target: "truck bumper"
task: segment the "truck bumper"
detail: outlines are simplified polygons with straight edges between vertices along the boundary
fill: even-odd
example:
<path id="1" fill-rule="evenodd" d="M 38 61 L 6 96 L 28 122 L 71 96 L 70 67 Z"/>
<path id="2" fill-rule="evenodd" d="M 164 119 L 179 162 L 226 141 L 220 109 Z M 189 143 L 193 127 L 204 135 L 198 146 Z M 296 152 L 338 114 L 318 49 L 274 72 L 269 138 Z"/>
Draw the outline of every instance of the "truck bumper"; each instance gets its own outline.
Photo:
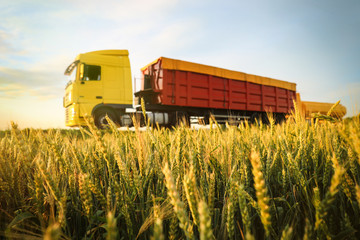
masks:
<path id="1" fill-rule="evenodd" d="M 77 104 L 71 104 L 65 108 L 65 125 L 69 127 L 74 127 L 87 125 L 83 117 L 79 117 L 79 105 Z"/>

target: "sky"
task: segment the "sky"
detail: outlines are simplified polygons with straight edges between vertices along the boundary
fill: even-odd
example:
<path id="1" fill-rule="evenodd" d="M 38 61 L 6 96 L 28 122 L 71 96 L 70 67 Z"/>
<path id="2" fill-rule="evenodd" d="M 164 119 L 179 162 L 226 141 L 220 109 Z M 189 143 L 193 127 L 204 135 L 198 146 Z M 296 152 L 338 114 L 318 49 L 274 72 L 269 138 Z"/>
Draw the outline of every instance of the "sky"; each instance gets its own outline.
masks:
<path id="1" fill-rule="evenodd" d="M 230 0 L 92 0 L 0 0 L 0 129 L 8 129 L 12 120 L 22 128 L 28 127 L 39 128 L 65 128 L 65 110 L 62 105 L 62 101 L 68 77 L 63 74 L 66 68 L 79 53 L 108 49 L 128 49 L 133 77 L 140 78 L 140 68 L 161 56 L 189 61 L 278 79 L 296 83 L 302 100 L 334 103 L 339 100 L 347 109 L 347 117 L 359 113 L 360 101 L 360 0 L 354 0 Z"/>

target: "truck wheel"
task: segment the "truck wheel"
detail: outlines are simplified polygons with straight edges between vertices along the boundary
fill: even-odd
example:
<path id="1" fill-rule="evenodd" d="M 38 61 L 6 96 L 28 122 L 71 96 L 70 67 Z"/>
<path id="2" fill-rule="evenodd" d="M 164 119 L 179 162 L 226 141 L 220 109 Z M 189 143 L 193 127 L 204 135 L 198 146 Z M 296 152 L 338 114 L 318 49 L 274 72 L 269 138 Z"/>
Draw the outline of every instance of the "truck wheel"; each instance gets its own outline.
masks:
<path id="1" fill-rule="evenodd" d="M 117 123 L 116 118 L 114 112 L 108 109 L 101 109 L 97 111 L 96 111 L 94 115 L 94 122 L 97 128 L 101 129 L 105 129 L 109 127 L 109 124 L 106 118 L 107 115 L 115 124 Z"/>

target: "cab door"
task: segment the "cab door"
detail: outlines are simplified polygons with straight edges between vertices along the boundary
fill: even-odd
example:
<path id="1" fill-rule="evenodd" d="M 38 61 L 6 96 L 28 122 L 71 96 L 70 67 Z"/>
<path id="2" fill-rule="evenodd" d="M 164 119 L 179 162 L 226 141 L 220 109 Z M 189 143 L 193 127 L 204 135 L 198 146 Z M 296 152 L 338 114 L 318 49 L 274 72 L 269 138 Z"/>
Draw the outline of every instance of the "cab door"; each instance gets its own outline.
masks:
<path id="1" fill-rule="evenodd" d="M 91 115 L 91 112 L 94 106 L 100 103 L 103 103 L 103 89 L 102 70 L 101 66 L 82 63 L 80 66 L 80 73 L 78 87 L 78 102 L 83 106 L 80 110 L 80 116 Z"/>

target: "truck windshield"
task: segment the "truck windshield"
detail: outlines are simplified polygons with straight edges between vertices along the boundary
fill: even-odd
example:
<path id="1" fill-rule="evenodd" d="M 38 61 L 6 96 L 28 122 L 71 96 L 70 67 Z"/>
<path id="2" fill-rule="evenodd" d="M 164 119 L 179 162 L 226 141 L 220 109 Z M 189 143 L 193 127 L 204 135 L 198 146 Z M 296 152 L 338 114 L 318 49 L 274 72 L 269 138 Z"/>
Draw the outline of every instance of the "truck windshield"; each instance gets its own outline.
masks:
<path id="1" fill-rule="evenodd" d="M 79 61 L 76 61 L 74 62 L 67 67 L 67 69 L 66 69 L 64 74 L 69 76 L 69 78 L 70 82 L 74 81 L 76 78 L 77 69 Z"/>

